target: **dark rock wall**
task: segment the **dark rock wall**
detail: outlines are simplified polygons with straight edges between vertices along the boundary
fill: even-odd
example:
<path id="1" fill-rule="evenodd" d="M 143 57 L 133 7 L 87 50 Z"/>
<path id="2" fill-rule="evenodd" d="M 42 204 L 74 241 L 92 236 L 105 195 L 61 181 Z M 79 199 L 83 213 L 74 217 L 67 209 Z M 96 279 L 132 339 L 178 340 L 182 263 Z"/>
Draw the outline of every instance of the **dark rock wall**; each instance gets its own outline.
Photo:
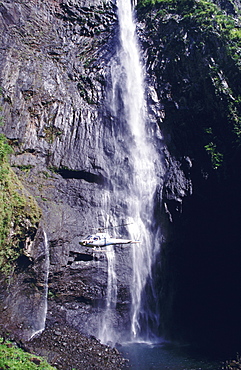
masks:
<path id="1" fill-rule="evenodd" d="M 45 1 L 5 1 L 0 4 L 1 19 L 1 71 L 0 84 L 2 92 L 1 103 L 3 110 L 4 123 L 1 130 L 8 138 L 15 152 L 11 159 L 11 163 L 20 180 L 36 199 L 43 212 L 41 227 L 47 233 L 50 257 L 50 268 L 49 285 L 52 296 L 59 295 L 71 301 L 73 296 L 81 301 L 88 302 L 89 297 L 102 295 L 102 287 L 107 282 L 95 283 L 91 275 L 97 261 L 87 262 L 91 255 L 89 251 L 79 251 L 79 239 L 93 227 L 104 225 L 105 220 L 101 210 L 103 194 L 109 174 L 105 164 L 103 142 L 102 137 L 112 136 L 104 121 L 102 103 L 104 94 L 108 64 L 113 52 L 114 29 L 116 18 L 113 5 L 101 2 Z M 22 281 L 22 290 L 16 289 L 16 295 L 6 296 L 5 313 L 5 326 L 18 327 L 17 312 L 23 311 L 29 296 L 33 297 L 38 281 L 29 279 L 33 269 L 38 271 L 37 256 L 30 271 L 28 266 L 19 276 L 17 269 L 11 278 L 8 291 L 14 290 L 18 281 Z M 79 284 L 73 285 L 68 275 L 73 275 L 73 280 L 78 280 Z M 32 312 L 38 307 L 38 301 L 33 303 Z M 32 324 L 27 322 L 23 325 L 29 328 Z M 59 279 L 59 274 L 64 275 L 63 279 Z M 70 286 L 66 298 L 66 288 Z M 86 280 L 81 284 L 81 277 Z M 85 290 L 79 289 L 84 284 Z M 103 264 L 106 270 L 106 259 Z M 35 244 L 38 249 L 37 238 Z"/>
<path id="2" fill-rule="evenodd" d="M 48 253 L 46 253 L 46 242 L 43 230 L 40 226 L 27 257 L 24 255 L 18 258 L 14 273 L 9 273 L 7 280 L 1 273 L 1 287 L 0 291 L 1 303 L 1 330 L 4 336 L 7 332 L 11 339 L 16 339 L 29 340 L 35 333 L 44 329 L 46 316 L 47 304 L 46 298 L 47 288 L 48 266 L 49 266 Z"/>
<path id="3" fill-rule="evenodd" d="M 34 195 L 43 212 L 39 235 L 45 230 L 47 235 L 50 255 L 49 298 L 49 319 L 55 321 L 59 311 L 72 326 L 84 331 L 90 330 L 95 334 L 95 319 L 106 295 L 106 257 L 95 256 L 86 249 L 81 249 L 78 243 L 81 236 L 97 225 L 105 225 L 105 213 L 102 208 L 109 202 L 112 219 L 118 224 L 124 217 L 125 199 L 119 191 L 121 202 L 117 205 L 113 190 L 122 178 L 126 180 L 131 165 L 128 161 L 128 144 L 116 139 L 123 128 L 120 121 L 114 127 L 111 109 L 107 107 L 109 89 L 110 59 L 114 55 L 117 36 L 115 5 L 100 1 L 5 1 L 0 4 L 1 28 L 0 81 L 4 122 L 1 131 L 7 136 L 15 151 L 11 163 L 16 173 L 30 193 Z M 160 292 L 160 332 L 171 338 L 189 341 L 209 347 L 236 348 L 240 342 L 240 289 L 239 246 L 240 194 L 240 149 L 227 122 L 229 101 L 233 99 L 226 83 L 236 97 L 240 92 L 240 71 L 227 54 L 222 42 L 213 36 L 204 39 L 199 29 L 191 28 L 177 15 L 167 16 L 161 23 L 155 8 L 139 12 L 138 30 L 148 74 L 146 78 L 150 127 L 156 135 L 156 143 L 160 151 L 160 159 L 165 156 L 165 186 L 157 190 L 155 214 L 163 229 L 162 262 L 155 267 L 156 285 Z M 17 308 L 7 309 L 14 300 L 17 305 L 24 289 L 33 297 L 42 276 L 33 281 L 28 280 L 34 269 L 38 270 L 37 263 L 15 274 L 9 289 L 17 290 L 14 299 L 2 292 L 5 310 L 4 319 L 9 329 L 20 333 L 21 324 L 14 319 L 24 303 Z M 118 316 L 115 320 L 115 325 L 121 322 L 128 326 L 127 310 L 130 304 L 129 283 L 130 270 L 128 250 L 123 250 L 117 257 L 119 291 L 118 296 Z M 215 169 L 204 146 L 209 143 L 210 127 L 224 156 L 223 165 Z M 122 172 L 117 175 L 114 163 L 122 163 Z M 23 281 L 22 290 L 19 294 L 18 281 Z M 125 236 L 127 230 L 123 227 L 118 231 Z M 217 75 L 222 89 L 217 89 Z M 40 245 L 36 236 L 36 248 Z M 222 1 L 222 8 L 228 5 Z M 25 326 L 32 326 L 28 321 Z M 156 122 L 162 130 L 157 129 Z"/>
<path id="4" fill-rule="evenodd" d="M 107 290 L 107 259 L 105 254 L 98 253 L 94 255 L 91 249 L 79 246 L 79 240 L 100 226 L 105 227 L 110 220 L 112 225 L 121 225 L 126 218 L 127 201 L 125 195 L 130 185 L 129 177 L 132 164 L 129 158 L 131 143 L 121 112 L 121 103 L 114 114 L 111 105 L 110 59 L 115 55 L 117 44 L 117 27 L 115 7 L 112 3 L 63 1 L 49 2 L 17 2 L 7 1 L 1 3 L 1 81 L 4 124 L 1 130 L 7 137 L 15 152 L 11 159 L 11 164 L 19 178 L 28 190 L 36 199 L 42 211 L 41 229 L 46 232 L 48 242 L 50 262 L 49 271 L 49 306 L 48 319 L 54 321 L 61 311 L 67 322 L 82 332 L 98 335 L 101 310 L 105 305 Z M 112 320 L 117 333 L 128 329 L 130 325 L 129 311 L 130 307 L 131 260 L 129 248 L 120 248 L 116 255 L 116 270 L 118 282 L 117 310 Z M 156 107 L 158 103 L 150 86 L 150 109 L 151 130 L 159 132 L 155 117 Z M 27 268 L 22 274 L 26 274 L 23 287 L 31 293 L 38 282 L 29 283 L 28 276 L 30 272 Z M 10 309 L 6 310 L 6 326 L 11 325 L 11 330 L 17 324 Z M 26 304 L 21 291 L 15 298 L 16 311 Z M 126 226 L 112 231 L 127 237 Z M 11 284 L 13 289 L 19 277 L 16 271 Z M 37 268 L 34 261 L 32 268 Z M 159 144 L 163 142 L 160 136 Z M 19 334 L 17 327 L 15 332 Z"/>
<path id="5" fill-rule="evenodd" d="M 162 248 L 162 266 L 159 275 L 161 298 L 162 329 L 169 338 L 187 341 L 211 351 L 215 350 L 220 351 L 239 350 L 241 341 L 241 319 L 239 311 L 241 298 L 240 285 L 240 228 L 239 224 L 241 208 L 240 144 L 238 136 L 235 136 L 235 125 L 230 108 L 235 99 L 239 113 L 238 95 L 240 94 L 240 68 L 231 56 L 227 46 L 229 42 L 216 30 L 209 31 L 194 21 L 195 17 L 189 19 L 181 14 L 182 1 L 179 8 L 163 9 L 161 5 L 139 7 L 138 18 L 143 22 L 140 34 L 145 55 L 148 74 L 156 91 L 163 116 L 159 123 L 167 146 L 166 159 L 167 169 L 165 182 L 162 194 L 165 214 L 159 216 L 164 224 L 164 240 Z M 215 162 L 205 147 L 211 140 L 222 153 L 222 163 Z M 222 9 L 228 12 L 231 2 L 222 2 Z M 237 6 L 233 11 L 233 15 L 237 17 Z M 240 20 L 236 19 L 236 24 L 240 24 Z"/>

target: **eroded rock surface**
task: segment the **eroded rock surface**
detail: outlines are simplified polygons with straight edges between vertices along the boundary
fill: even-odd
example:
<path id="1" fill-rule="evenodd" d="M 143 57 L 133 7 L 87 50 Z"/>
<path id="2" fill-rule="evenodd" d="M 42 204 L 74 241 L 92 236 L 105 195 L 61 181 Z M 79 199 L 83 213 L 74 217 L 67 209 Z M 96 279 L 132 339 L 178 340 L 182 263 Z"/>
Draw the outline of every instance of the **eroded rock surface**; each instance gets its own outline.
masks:
<path id="1" fill-rule="evenodd" d="M 118 350 L 103 345 L 93 337 L 85 337 L 61 320 L 61 316 L 60 314 L 58 320 L 48 320 L 45 331 L 39 336 L 24 344 L 24 349 L 36 354 L 43 356 L 47 359 L 50 364 L 61 370 L 84 369 L 111 369 L 115 370 L 123 368 L 127 361 L 123 359 Z"/>
<path id="2" fill-rule="evenodd" d="M 37 309 L 43 281 L 48 273 L 49 305 L 46 331 L 28 345 L 31 349 L 44 352 L 60 369 L 65 346 L 70 349 L 69 337 L 77 338 L 87 356 L 83 366 L 93 366 L 89 348 L 93 342 L 89 339 L 84 342 L 73 328 L 86 333 L 99 334 L 95 319 L 105 305 L 107 281 L 107 260 L 105 255 L 97 254 L 79 245 L 79 240 L 92 229 L 106 224 L 105 208 L 106 204 L 116 225 L 123 222 L 127 205 L 122 188 L 128 181 L 133 165 L 130 159 L 132 140 L 127 131 L 125 142 L 119 135 L 124 129 L 121 118 L 121 104 L 117 108 L 120 117 L 113 125 L 113 111 L 111 105 L 110 60 L 115 54 L 118 33 L 115 6 L 112 2 L 63 0 L 49 1 L 2 0 L 0 6 L 0 72 L 1 102 L 4 125 L 0 128 L 14 148 L 11 163 L 17 175 L 31 195 L 35 197 L 42 211 L 42 219 L 34 242 L 36 255 L 32 262 L 22 263 L 2 286 L 1 294 L 4 329 L 20 339 L 24 328 L 31 333 L 35 326 L 28 320 L 14 320 L 18 311 L 26 312 L 24 298 L 33 297 L 32 309 Z M 240 238 L 240 147 L 231 125 L 226 124 L 228 118 L 238 115 L 232 104 L 234 96 L 240 96 L 240 71 L 215 33 L 202 32 L 197 24 L 189 29 L 186 18 L 174 13 L 167 14 L 154 7 L 139 13 L 138 33 L 142 44 L 142 53 L 147 69 L 146 75 L 149 128 L 153 135 L 153 141 L 160 154 L 160 163 L 155 163 L 157 173 L 164 186 L 157 188 L 155 214 L 156 222 L 162 224 L 162 262 L 156 266 L 156 284 L 160 297 L 160 331 L 172 338 L 197 339 L 196 332 L 207 346 L 212 345 L 218 336 L 224 341 L 231 336 L 230 325 L 240 319 L 239 304 L 233 305 L 240 297 L 236 283 L 240 278 L 238 242 Z M 118 288 L 117 309 L 112 319 L 114 327 L 130 325 L 130 256 L 127 248 L 116 252 Z M 205 146 L 210 144 L 210 140 L 216 140 L 224 154 L 224 165 L 220 169 L 213 167 Z M 217 1 L 230 14 L 236 14 L 235 2 Z M 49 257 L 49 266 L 42 271 L 47 252 L 41 254 L 43 242 L 45 234 Z M 60 349 L 52 360 L 46 342 L 53 348 L 57 336 Z M 101 346 L 100 367 L 104 366 L 105 358 Z M 117 230 L 124 237 L 127 231 L 124 226 Z M 214 310 L 217 305 L 223 308 L 218 316 Z M 96 342 L 92 345 L 98 350 L 100 344 Z M 74 363 L 81 361 L 79 353 Z M 121 169 L 117 174 L 116 165 Z"/>

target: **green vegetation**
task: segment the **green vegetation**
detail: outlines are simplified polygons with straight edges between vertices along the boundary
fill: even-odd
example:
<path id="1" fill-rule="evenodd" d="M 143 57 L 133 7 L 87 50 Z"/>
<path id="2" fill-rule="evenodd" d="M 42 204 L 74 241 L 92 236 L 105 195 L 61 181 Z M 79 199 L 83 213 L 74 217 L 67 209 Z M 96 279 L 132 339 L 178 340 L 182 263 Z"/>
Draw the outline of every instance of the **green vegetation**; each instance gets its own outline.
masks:
<path id="1" fill-rule="evenodd" d="M 77 85 L 81 97 L 86 100 L 88 104 L 96 104 L 96 102 L 94 96 L 94 87 L 93 82 L 90 77 L 86 76 L 82 76 L 81 75 L 80 80 Z"/>
<path id="2" fill-rule="evenodd" d="M 32 240 L 36 232 L 41 215 L 40 209 L 39 208 L 33 197 L 29 196 L 21 183 L 11 168 L 8 161 L 9 154 L 12 152 L 12 147 L 8 144 L 4 135 L 0 135 L 0 270 L 6 274 L 14 268 L 14 263 L 23 252 L 25 241 L 27 237 Z"/>
<path id="3" fill-rule="evenodd" d="M 241 356 L 237 352 L 236 359 L 231 360 L 227 360 L 224 364 L 223 362 L 222 370 L 236 370 L 241 368 Z"/>
<path id="4" fill-rule="evenodd" d="M 164 21 L 170 20 L 172 16 L 174 20 L 178 14 L 179 18 L 179 21 L 188 22 L 190 28 L 199 29 L 202 33 L 203 38 L 206 39 L 212 34 L 214 34 L 222 39 L 226 44 L 228 51 L 237 64 L 241 67 L 241 49 L 240 51 L 241 43 L 241 29 L 235 24 L 237 23 L 234 18 L 226 14 L 215 4 L 211 1 L 207 0 L 140 0 L 138 3 L 138 8 L 141 9 L 146 8 L 150 9 L 157 8 L 158 10 L 156 16 L 163 18 Z"/>
<path id="5" fill-rule="evenodd" d="M 0 346 L 0 369 L 3 370 L 11 369 L 12 370 L 53 370 L 57 368 L 50 366 L 43 358 L 25 352 L 8 341 L 3 343 L 3 339 L 0 338 L 1 343 Z"/>
<path id="6" fill-rule="evenodd" d="M 62 131 L 61 130 L 56 128 L 53 126 L 49 127 L 46 127 L 44 128 L 45 138 L 46 141 L 51 144 L 54 142 L 57 137 L 61 137 L 62 133 Z"/>
<path id="7" fill-rule="evenodd" d="M 31 165 L 18 165 L 13 167 L 16 167 L 25 172 L 28 172 L 35 166 Z"/>
<path id="8" fill-rule="evenodd" d="M 238 96 L 236 100 L 229 103 L 229 116 L 233 123 L 234 121 L 234 126 L 233 130 L 235 134 L 236 138 L 236 144 L 237 142 L 238 146 L 241 146 L 241 118 L 240 114 L 241 110 L 241 96 Z"/>
<path id="9" fill-rule="evenodd" d="M 152 71 L 157 77 L 158 83 L 162 90 L 159 97 L 165 108 L 167 114 L 161 125 L 163 130 L 172 135 L 172 142 L 183 143 L 190 143 L 185 148 L 185 155 L 192 157 L 196 153 L 206 152 L 210 159 L 210 164 L 214 170 L 224 170 L 228 160 L 232 161 L 232 155 L 241 145 L 241 94 L 240 90 L 241 60 L 241 21 L 238 10 L 233 7 L 233 16 L 229 15 L 211 0 L 139 0 L 137 7 L 139 19 L 144 21 L 151 46 L 146 45 L 148 52 L 148 63 L 151 67 Z M 178 110 L 172 109 L 171 101 L 175 103 Z M 198 142 L 198 146 L 192 147 L 191 142 Z M 208 157 L 203 153 L 203 159 Z M 210 127 L 211 131 L 207 132 Z"/>
<path id="10" fill-rule="evenodd" d="M 211 156 L 211 159 L 212 165 L 214 169 L 218 169 L 219 165 L 220 167 L 223 161 L 223 155 L 219 152 L 217 150 L 217 145 L 212 142 L 208 143 L 210 144 L 205 145 L 205 148 L 210 156 Z"/>

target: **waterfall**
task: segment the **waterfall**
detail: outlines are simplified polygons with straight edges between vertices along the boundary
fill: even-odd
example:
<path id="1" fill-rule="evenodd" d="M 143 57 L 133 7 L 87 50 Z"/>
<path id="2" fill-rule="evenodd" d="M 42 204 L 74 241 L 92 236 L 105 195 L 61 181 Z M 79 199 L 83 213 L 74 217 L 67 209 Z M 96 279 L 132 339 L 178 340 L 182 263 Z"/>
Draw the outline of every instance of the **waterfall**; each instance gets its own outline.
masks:
<path id="1" fill-rule="evenodd" d="M 115 254 L 114 247 L 112 245 L 105 247 L 107 248 L 106 253 L 108 273 L 107 278 L 107 288 L 106 307 L 103 315 L 101 319 L 98 337 L 102 343 L 115 343 L 116 336 L 113 327 L 113 322 L 112 324 L 114 314 L 112 314 L 116 307 L 117 297 L 117 279 L 115 269 Z"/>
<path id="2" fill-rule="evenodd" d="M 143 66 L 140 60 L 140 54 L 136 34 L 136 29 L 131 6 L 131 0 L 117 0 L 117 4 L 119 24 L 119 48 L 111 66 L 112 87 L 110 108 L 118 126 L 123 128 L 118 130 L 118 139 L 121 144 L 126 156 L 125 160 L 131 170 L 127 173 L 120 168 L 117 177 L 122 181 L 115 186 L 116 198 L 121 204 L 126 202 L 127 206 L 125 217 L 130 224 L 128 231 L 132 239 L 140 240 L 140 245 L 131 246 L 132 270 L 132 277 L 130 282 L 131 300 L 131 332 L 130 337 L 132 341 L 149 340 L 153 337 L 149 324 L 157 319 L 157 315 L 148 302 L 149 299 L 153 303 L 156 297 L 153 290 L 152 269 L 158 250 L 158 243 L 156 243 L 157 233 L 154 232 L 153 221 L 154 197 L 158 182 L 155 165 L 160 160 L 159 155 L 155 150 L 153 143 L 155 139 L 146 119 L 146 111 L 145 90 Z M 150 296 L 147 298 L 147 291 Z"/>
<path id="3" fill-rule="evenodd" d="M 143 290 L 147 281 L 151 276 L 152 263 L 155 258 L 155 254 L 152 247 L 154 242 L 151 233 L 153 206 L 153 198 L 157 184 L 157 180 L 154 162 L 157 158 L 157 155 L 153 149 L 145 127 L 146 119 L 145 113 L 146 107 L 144 94 L 143 67 L 140 61 L 140 56 L 135 31 L 135 25 L 133 19 L 130 0 L 120 0 L 118 3 L 118 9 L 120 28 L 120 38 L 121 42 L 120 59 L 126 74 L 126 85 L 124 89 L 124 101 L 125 115 L 132 134 L 134 143 L 132 150 L 133 166 L 134 170 L 133 179 L 132 190 L 129 197 L 129 216 L 134 220 L 133 225 L 130 229 L 132 237 L 141 241 L 140 247 L 132 246 L 133 261 L 132 296 L 132 338 L 136 341 L 141 330 L 140 325 L 141 306 Z"/>
<path id="4" fill-rule="evenodd" d="M 44 235 L 44 240 L 45 258 L 45 271 L 44 284 L 43 303 L 43 315 L 42 326 L 41 331 L 43 331 L 45 327 L 46 318 L 47 314 L 48 302 L 48 286 L 49 270 L 50 264 L 49 249 L 49 245 L 47 235 L 45 231 L 43 231 Z"/>
<path id="5" fill-rule="evenodd" d="M 106 227 L 121 226 L 118 230 L 112 229 L 114 233 L 123 234 L 130 239 L 139 240 L 140 244 L 129 245 L 128 248 L 116 247 L 108 247 L 106 252 L 107 280 L 107 288 L 105 298 L 105 306 L 103 311 L 103 301 L 99 304 L 97 337 L 104 343 L 117 343 L 144 341 L 153 342 L 156 338 L 159 324 L 158 311 L 156 304 L 158 300 L 155 292 L 152 274 L 157 255 L 160 249 L 160 232 L 154 221 L 154 199 L 160 180 L 160 154 L 155 150 L 156 137 L 147 119 L 147 108 L 145 96 L 144 67 L 141 62 L 139 49 L 136 34 L 136 29 L 132 11 L 131 0 L 117 0 L 117 10 L 119 22 L 119 41 L 115 56 L 111 59 L 110 70 L 111 76 L 107 90 L 107 112 L 106 117 L 110 117 L 106 125 L 108 132 L 103 137 L 104 147 L 108 162 L 106 166 L 110 171 L 109 175 L 111 187 L 103 192 L 99 223 Z"/>
<path id="6" fill-rule="evenodd" d="M 107 245 L 103 254 L 104 259 L 107 266 L 107 285 L 104 311 L 102 308 L 99 314 L 98 325 L 98 331 L 97 336 L 102 343 L 109 344 L 115 344 L 118 338 L 115 327 L 114 323 L 115 319 L 115 312 L 117 300 L 117 286 L 116 263 L 116 257 L 115 250 L 113 245 Z M 102 206 L 101 204 L 102 212 L 100 218 L 104 224 L 106 228 L 110 227 L 110 223 L 111 219 L 110 212 L 111 204 L 109 191 L 103 192 L 102 199 Z"/>
<path id="7" fill-rule="evenodd" d="M 49 255 L 49 247 L 47 235 L 45 231 L 43 231 L 42 253 L 44 257 L 43 261 L 42 270 L 43 291 L 38 301 L 38 307 L 36 307 L 36 309 L 34 319 L 33 328 L 30 335 L 30 339 L 40 333 L 45 329 L 45 325 L 47 313 L 47 308 L 48 288 L 49 266 L 50 262 Z"/>

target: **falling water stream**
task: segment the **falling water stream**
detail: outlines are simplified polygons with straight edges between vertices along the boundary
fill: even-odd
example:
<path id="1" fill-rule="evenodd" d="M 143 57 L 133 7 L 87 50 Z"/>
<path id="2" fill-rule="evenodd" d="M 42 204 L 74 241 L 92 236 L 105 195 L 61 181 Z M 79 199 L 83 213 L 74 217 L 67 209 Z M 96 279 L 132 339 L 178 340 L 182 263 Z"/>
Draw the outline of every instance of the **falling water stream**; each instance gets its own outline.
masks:
<path id="1" fill-rule="evenodd" d="M 45 329 L 45 325 L 47 313 L 47 307 L 48 287 L 49 267 L 50 263 L 49 256 L 49 245 L 47 235 L 45 231 L 43 231 L 43 248 L 42 252 L 43 260 L 42 268 L 43 280 L 43 289 L 40 295 L 38 307 L 36 311 L 35 310 L 34 322 L 32 331 L 30 335 L 30 338 L 32 338 L 43 331 Z"/>
<path id="2" fill-rule="evenodd" d="M 118 298 L 118 278 L 117 269 L 123 268 L 122 275 L 126 273 L 125 266 L 119 267 L 117 259 L 124 251 L 117 253 L 114 246 L 108 246 L 104 257 L 107 267 L 107 283 L 105 308 L 100 310 L 98 336 L 102 343 L 120 346 L 119 349 L 130 362 L 127 368 L 135 370 L 162 369 L 178 370 L 185 369 L 199 369 L 214 370 L 218 364 L 208 360 L 196 358 L 184 349 L 166 342 L 159 337 L 158 328 L 160 322 L 158 314 L 159 308 L 155 306 L 158 299 L 155 292 L 153 273 L 160 249 L 161 237 L 161 232 L 154 219 L 154 200 L 157 188 L 161 186 L 163 170 L 160 163 L 162 158 L 155 148 L 156 137 L 153 135 L 147 115 L 147 107 L 145 99 L 144 68 L 141 61 L 132 9 L 131 0 L 117 0 L 117 5 L 119 25 L 119 46 L 111 64 L 111 83 L 109 107 L 116 131 L 113 140 L 113 144 L 117 149 L 115 153 L 115 162 L 111 163 L 113 186 L 112 192 L 104 194 L 101 207 L 104 212 L 101 216 L 105 221 L 106 226 L 112 225 L 118 222 L 118 212 L 113 211 L 115 206 L 125 210 L 122 214 L 128 226 L 128 232 L 131 239 L 139 240 L 141 244 L 135 244 L 129 247 L 129 259 L 123 256 L 122 263 L 127 266 L 131 259 L 131 274 L 127 277 L 129 285 L 131 301 L 130 315 L 127 332 L 121 323 L 119 327 L 119 320 L 116 314 Z"/>
<path id="3" fill-rule="evenodd" d="M 95 312 L 94 320 L 96 327 L 89 322 L 94 333 L 102 343 L 117 346 L 121 353 L 130 360 L 127 368 L 135 370 L 164 369 L 176 370 L 193 369 L 214 370 L 218 363 L 197 357 L 183 348 L 176 346 L 161 339 L 159 331 L 160 323 L 159 314 L 160 310 L 157 304 L 159 300 L 156 294 L 154 272 L 158 262 L 161 244 L 161 231 L 156 222 L 154 215 L 156 190 L 162 186 L 164 167 L 161 163 L 162 159 L 160 153 L 156 150 L 157 136 L 153 134 L 151 125 L 148 121 L 144 72 L 137 40 L 135 23 L 130 0 L 117 0 L 117 6 L 119 25 L 119 42 L 117 46 L 117 51 L 111 62 L 111 79 L 107 96 L 107 104 L 111 119 L 111 129 L 112 139 L 107 142 L 111 147 L 110 154 L 111 162 L 109 163 L 111 183 L 110 189 L 103 189 L 99 216 L 102 224 L 106 227 L 118 225 L 120 219 L 124 220 L 123 225 L 129 225 L 121 230 L 126 236 L 141 243 L 132 245 L 125 249 L 121 247 L 108 246 L 102 256 L 102 263 L 96 262 L 101 276 L 107 276 L 107 280 L 101 282 L 102 286 L 106 284 L 106 289 Z M 122 297 L 123 289 L 129 291 Z"/>
<path id="4" fill-rule="evenodd" d="M 48 282 L 50 265 L 49 246 L 49 244 L 46 232 L 44 231 L 43 230 L 44 236 L 44 241 L 45 259 L 45 272 L 44 283 L 43 302 L 43 311 L 42 322 L 42 326 L 41 330 L 44 330 L 45 326 L 46 319 L 48 306 L 47 300 L 48 296 Z"/>
<path id="5" fill-rule="evenodd" d="M 107 276 L 107 288 L 106 307 L 103 316 L 102 315 L 99 331 L 98 336 L 102 343 L 108 343 L 112 341 L 115 335 L 114 330 L 111 323 L 112 319 L 112 311 L 116 309 L 117 295 L 117 279 L 115 271 L 115 253 L 113 245 L 109 245 L 106 252 L 108 269 Z"/>
<path id="6" fill-rule="evenodd" d="M 133 245 L 132 250 L 133 272 L 131 287 L 132 304 L 131 313 L 131 338 L 133 341 L 140 340 L 143 323 L 148 331 L 148 327 L 143 321 L 144 316 L 148 315 L 147 311 L 147 307 L 143 308 L 142 304 L 143 292 L 148 278 L 151 279 L 151 269 L 156 256 L 155 245 L 151 231 L 154 205 L 153 201 L 155 192 L 157 185 L 157 178 L 155 168 L 155 162 L 158 158 L 146 128 L 146 111 L 145 90 L 143 72 L 143 66 L 140 59 L 140 54 L 136 34 L 136 29 L 130 0 L 118 0 L 117 2 L 120 33 L 120 43 L 119 58 L 121 67 L 125 74 L 124 84 L 122 86 L 124 109 L 124 114 L 132 136 L 133 142 L 132 148 L 133 182 L 129 194 L 128 205 L 128 210 L 129 220 L 134 221 L 129 227 L 129 231 L 133 239 L 140 240 L 140 246 Z M 150 335 L 146 332 L 147 337 Z"/>
<path id="7" fill-rule="evenodd" d="M 145 87 L 143 73 L 143 66 L 140 60 L 140 54 L 136 34 L 136 29 L 130 0 L 117 0 L 117 4 L 119 24 L 119 47 L 111 65 L 111 98 L 110 107 L 117 125 L 122 125 L 123 129 L 119 134 L 117 140 L 124 142 L 129 141 L 128 149 L 124 150 L 122 155 L 127 157 L 130 170 L 127 175 L 117 168 L 117 177 L 121 178 L 121 182 L 117 183 L 114 192 L 116 197 L 114 203 L 127 204 L 125 214 L 129 235 L 132 239 L 140 241 L 139 245 L 134 244 L 130 249 L 132 264 L 132 274 L 129 278 L 131 300 L 130 319 L 130 333 L 127 339 L 133 341 L 154 340 L 148 324 L 159 316 L 148 305 L 144 290 L 149 283 L 148 292 L 152 291 L 152 267 L 161 244 L 155 243 L 155 232 L 153 232 L 153 219 L 154 197 L 158 182 L 154 163 L 160 162 L 159 154 L 155 151 L 150 130 L 147 130 L 148 124 L 146 117 Z M 115 273 L 115 254 L 114 249 L 109 249 L 106 254 L 108 269 L 106 308 L 101 321 L 101 330 L 99 330 L 99 338 L 103 343 L 114 342 L 117 336 L 113 333 L 114 329 L 111 325 L 111 312 L 115 307 L 117 295 L 117 281 Z M 102 205 L 106 210 L 106 216 L 108 219 L 110 206 L 109 201 Z M 158 326 L 157 322 L 153 326 Z"/>

